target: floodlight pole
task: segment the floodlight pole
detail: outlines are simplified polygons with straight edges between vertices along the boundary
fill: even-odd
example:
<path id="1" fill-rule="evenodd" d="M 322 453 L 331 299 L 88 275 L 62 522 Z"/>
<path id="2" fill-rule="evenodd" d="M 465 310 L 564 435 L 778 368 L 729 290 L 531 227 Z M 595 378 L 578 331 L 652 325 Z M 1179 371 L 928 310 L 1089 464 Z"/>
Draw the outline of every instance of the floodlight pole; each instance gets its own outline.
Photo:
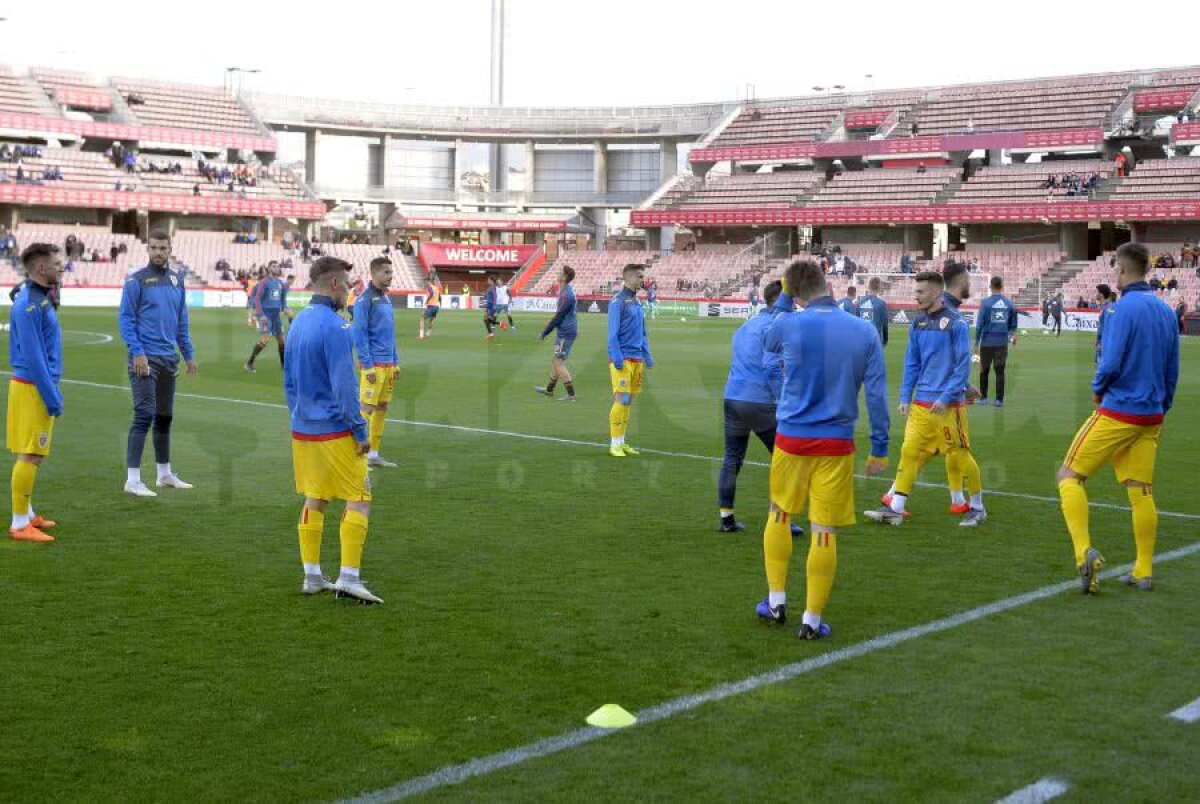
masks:
<path id="1" fill-rule="evenodd" d="M 489 102 L 491 106 L 503 106 L 504 102 L 505 0 L 491 0 L 491 38 L 490 83 Z M 498 191 L 507 189 L 506 169 L 502 162 L 503 145 L 496 143 L 489 145 L 489 163 L 490 191 Z"/>

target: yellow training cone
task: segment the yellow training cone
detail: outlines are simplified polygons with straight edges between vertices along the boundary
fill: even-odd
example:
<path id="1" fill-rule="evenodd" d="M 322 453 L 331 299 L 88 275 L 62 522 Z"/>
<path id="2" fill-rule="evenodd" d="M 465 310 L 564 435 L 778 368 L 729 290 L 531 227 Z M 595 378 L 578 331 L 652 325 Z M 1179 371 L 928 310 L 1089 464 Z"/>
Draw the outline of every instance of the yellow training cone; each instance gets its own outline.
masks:
<path id="1" fill-rule="evenodd" d="M 587 717 L 586 722 L 595 727 L 611 729 L 629 727 L 637 722 L 636 717 L 617 704 L 606 704 Z"/>

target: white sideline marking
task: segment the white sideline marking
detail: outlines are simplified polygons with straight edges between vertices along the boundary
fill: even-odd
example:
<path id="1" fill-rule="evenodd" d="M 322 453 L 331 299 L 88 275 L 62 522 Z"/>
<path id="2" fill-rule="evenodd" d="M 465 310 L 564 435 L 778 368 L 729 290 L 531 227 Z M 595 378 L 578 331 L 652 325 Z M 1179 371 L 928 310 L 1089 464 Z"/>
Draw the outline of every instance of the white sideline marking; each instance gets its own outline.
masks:
<path id="1" fill-rule="evenodd" d="M 1200 698 L 1170 713 L 1168 717 L 1188 724 L 1200 721 Z"/>
<path id="2" fill-rule="evenodd" d="M 459 425 L 403 419 L 389 418 L 386 422 L 418 427 L 514 438 L 600 449 L 606 449 L 609 445 L 605 443 Z M 188 393 L 176 393 L 178 397 L 237 404 L 282 410 L 287 410 L 284 404 Z M 722 462 L 719 457 L 638 447 L 641 453 L 710 462 Z M 992 490 L 987 490 L 985 494 L 1058 504 L 1058 497 Z M 128 386 L 97 383 L 86 381 L 63 379 L 60 383 L 103 389 L 130 392 Z M 1129 512 L 1129 506 L 1089 501 L 1089 507 Z M 1165 511 L 1159 510 L 1159 516 L 1186 519 L 1200 519 L 1200 514 Z M 944 484 L 917 482 L 916 486 L 943 489 L 949 488 Z M 744 466 L 769 467 L 769 463 L 746 460 Z M 887 478 L 856 475 L 859 479 L 879 481 Z M 0 371 L 0 375 L 11 375 L 12 371 Z"/>
<path id="3" fill-rule="evenodd" d="M 835 664 L 860 657 L 926 636 L 943 632 L 1078 588 L 1080 582 L 1073 580 L 1047 586 L 1030 592 L 1003 599 L 920 625 L 893 632 L 734 682 L 722 684 L 700 693 L 677 698 L 634 713 L 637 718 L 636 728 L 692 710 L 704 705 L 780 683 Z M 371 804 L 390 801 L 421 794 L 574 748 L 620 731 L 587 727 L 574 730 L 519 747 L 442 768 L 427 775 L 406 780 L 390 787 L 346 799 L 342 804 Z M 1169 562 L 1200 552 L 1200 541 L 1156 556 L 1155 562 Z M 1131 563 L 1101 573 L 1100 578 L 1112 578 L 1131 570 Z M 1053 796 L 1042 798 L 1008 798 L 1003 801 L 1044 801 Z M 1042 781 L 1017 793 L 1023 793 L 1051 780 Z"/>
<path id="4" fill-rule="evenodd" d="M 66 330 L 61 331 L 65 334 L 74 334 L 94 336 L 98 339 L 82 343 L 74 344 L 71 345 L 98 345 L 110 343 L 114 342 L 114 336 L 104 333 L 88 331 Z"/>
<path id="5" fill-rule="evenodd" d="M 1054 778 L 1046 777 L 999 800 L 996 804 L 1041 804 L 1065 794 L 1069 789 L 1069 785 L 1064 781 Z"/>

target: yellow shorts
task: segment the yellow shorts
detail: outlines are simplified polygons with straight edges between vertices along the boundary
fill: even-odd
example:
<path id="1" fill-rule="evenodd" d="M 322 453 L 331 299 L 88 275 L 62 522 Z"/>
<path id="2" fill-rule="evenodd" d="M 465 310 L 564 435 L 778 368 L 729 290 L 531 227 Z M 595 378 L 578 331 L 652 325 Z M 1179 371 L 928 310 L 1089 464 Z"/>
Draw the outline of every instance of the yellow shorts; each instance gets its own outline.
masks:
<path id="1" fill-rule="evenodd" d="M 625 360 L 622 369 L 618 370 L 612 363 L 609 364 L 612 389 L 613 393 L 627 393 L 633 395 L 637 395 L 641 393 L 644 374 L 644 363 Z"/>
<path id="2" fill-rule="evenodd" d="M 393 396 L 395 386 L 399 371 L 399 366 L 380 366 L 366 370 L 362 370 L 360 374 L 360 404 L 376 405 L 390 402 Z M 367 377 L 368 373 L 375 375 L 375 382 L 368 382 Z"/>
<path id="3" fill-rule="evenodd" d="M 1111 462 L 1119 482 L 1131 480 L 1152 485 L 1156 455 L 1162 424 L 1140 425 L 1122 422 L 1095 411 L 1078 431 L 1064 460 L 1064 466 L 1082 477 L 1091 477 L 1105 462 Z"/>
<path id="4" fill-rule="evenodd" d="M 954 448 L 970 449 L 968 420 L 965 407 L 949 407 L 944 412 L 935 414 L 928 408 L 913 403 L 909 408 L 904 435 L 904 443 L 917 445 L 921 452 L 935 453 L 940 452 L 945 453 Z"/>
<path id="5" fill-rule="evenodd" d="M 800 515 L 808 505 L 810 522 L 834 527 L 855 524 L 854 473 L 854 455 L 824 456 L 808 456 L 794 455 L 777 448 L 773 451 L 770 474 L 770 499 L 775 506 L 794 515 Z"/>
<path id="6" fill-rule="evenodd" d="M 28 454 L 46 456 L 50 453 L 55 418 L 49 415 L 46 407 L 35 385 L 14 379 L 10 380 L 7 408 L 7 447 L 13 454 Z"/>
<path id="7" fill-rule="evenodd" d="M 293 437 L 292 444 L 294 472 L 297 492 L 309 498 L 324 500 L 339 498 L 347 501 L 364 502 L 371 500 L 371 495 L 366 456 L 358 454 L 357 445 L 352 436 L 347 434 L 324 440 L 310 440 Z"/>

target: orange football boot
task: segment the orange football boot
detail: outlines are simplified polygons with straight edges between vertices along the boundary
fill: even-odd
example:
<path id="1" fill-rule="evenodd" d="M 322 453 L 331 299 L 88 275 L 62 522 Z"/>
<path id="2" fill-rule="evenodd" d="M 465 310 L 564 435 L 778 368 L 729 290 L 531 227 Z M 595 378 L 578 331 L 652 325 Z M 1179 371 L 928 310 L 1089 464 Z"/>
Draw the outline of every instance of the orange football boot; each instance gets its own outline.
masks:
<path id="1" fill-rule="evenodd" d="M 14 540 L 21 541 L 44 543 L 55 541 L 54 537 L 47 534 L 39 530 L 31 524 L 21 529 L 10 529 L 10 538 Z"/>

